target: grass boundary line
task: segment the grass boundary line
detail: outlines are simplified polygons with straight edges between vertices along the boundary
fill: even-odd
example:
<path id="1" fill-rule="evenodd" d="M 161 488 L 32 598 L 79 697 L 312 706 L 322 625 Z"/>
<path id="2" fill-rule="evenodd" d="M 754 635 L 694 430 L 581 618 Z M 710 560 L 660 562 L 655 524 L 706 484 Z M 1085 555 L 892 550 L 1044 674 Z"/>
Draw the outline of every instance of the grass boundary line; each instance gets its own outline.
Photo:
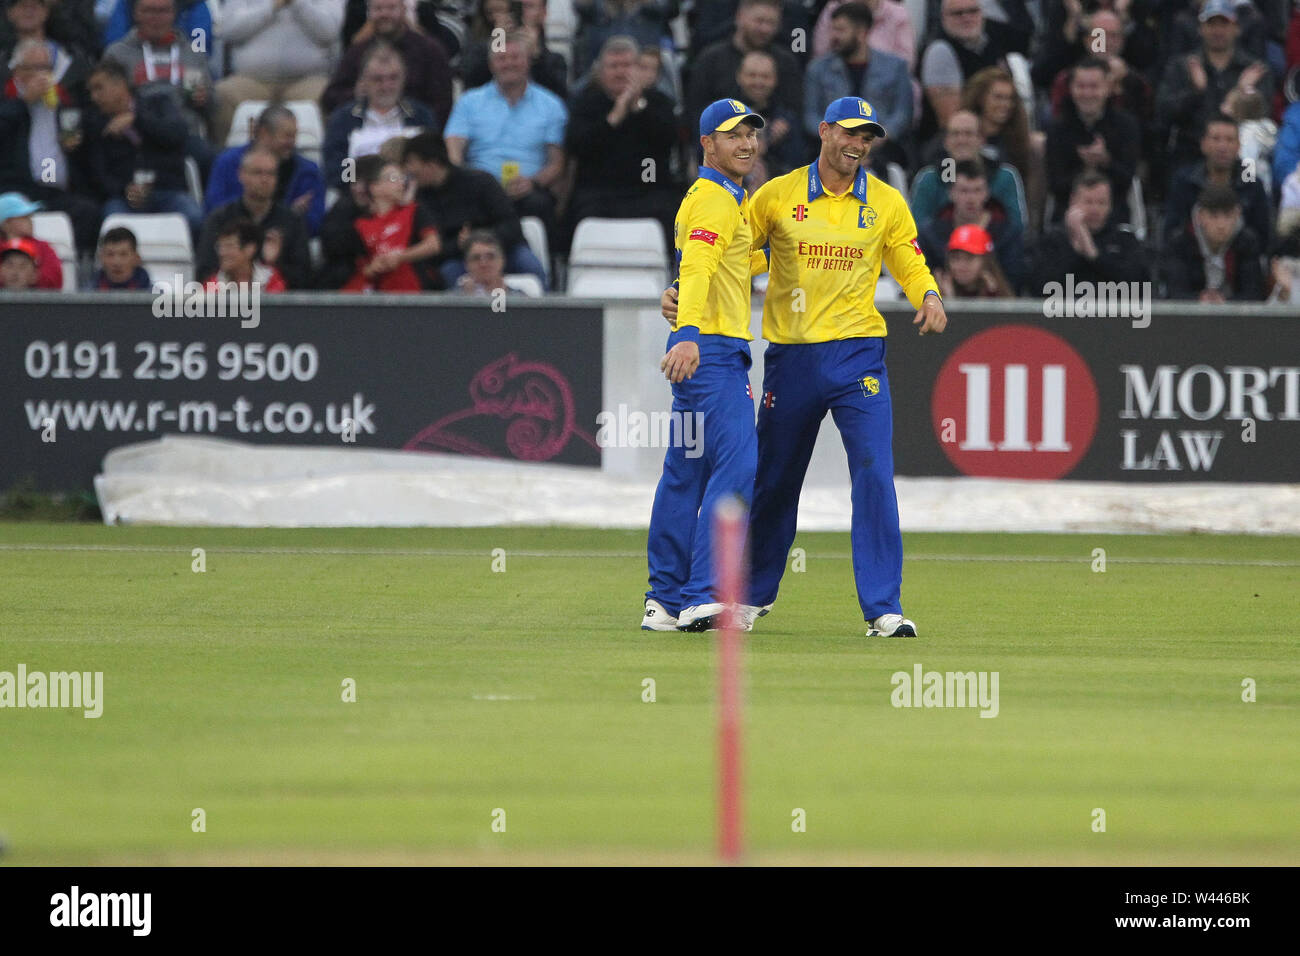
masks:
<path id="1" fill-rule="evenodd" d="M 433 549 L 242 547 L 206 546 L 204 551 L 219 554 L 350 556 L 477 557 L 491 557 L 491 551 L 482 549 Z M 41 552 L 176 553 L 187 554 L 193 549 L 183 546 L 11 543 L 0 543 L 0 552 Z M 1091 564 L 1092 556 L 1026 555 L 979 555 L 905 554 L 905 561 L 965 563 L 1032 563 Z M 1107 555 L 1107 563 L 1129 564 L 1241 567 L 1300 567 L 1300 561 L 1256 559 L 1231 560 L 1227 559 L 1173 557 L 1129 557 Z M 583 551 L 507 549 L 511 557 L 602 559 L 629 559 L 646 557 L 644 551 Z M 846 560 L 853 556 L 848 552 L 807 553 L 806 558 Z"/>

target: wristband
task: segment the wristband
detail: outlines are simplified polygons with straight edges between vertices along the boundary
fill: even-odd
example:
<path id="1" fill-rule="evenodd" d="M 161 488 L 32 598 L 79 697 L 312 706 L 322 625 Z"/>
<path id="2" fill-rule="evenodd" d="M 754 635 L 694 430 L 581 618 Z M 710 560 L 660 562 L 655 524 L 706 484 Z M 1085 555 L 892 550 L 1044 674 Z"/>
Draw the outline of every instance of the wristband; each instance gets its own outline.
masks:
<path id="1" fill-rule="evenodd" d="M 942 298 L 939 293 L 935 290 L 928 290 L 923 296 L 923 302 L 926 297 L 933 295 L 938 298 L 939 298 L 942 303 Z"/>

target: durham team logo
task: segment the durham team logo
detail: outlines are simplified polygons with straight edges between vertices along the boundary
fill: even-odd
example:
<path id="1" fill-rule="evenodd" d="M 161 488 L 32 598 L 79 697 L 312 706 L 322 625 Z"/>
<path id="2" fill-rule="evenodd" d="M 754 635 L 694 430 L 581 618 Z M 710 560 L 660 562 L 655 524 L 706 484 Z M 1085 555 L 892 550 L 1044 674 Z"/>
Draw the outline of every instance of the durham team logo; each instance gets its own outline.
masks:
<path id="1" fill-rule="evenodd" d="M 732 99 L 728 102 L 735 113 L 740 114 L 747 112 L 746 107 L 739 100 Z"/>
<path id="2" fill-rule="evenodd" d="M 859 381 L 865 397 L 870 397 L 879 393 L 880 387 L 879 382 L 875 377 L 869 376 L 865 376 Z"/>

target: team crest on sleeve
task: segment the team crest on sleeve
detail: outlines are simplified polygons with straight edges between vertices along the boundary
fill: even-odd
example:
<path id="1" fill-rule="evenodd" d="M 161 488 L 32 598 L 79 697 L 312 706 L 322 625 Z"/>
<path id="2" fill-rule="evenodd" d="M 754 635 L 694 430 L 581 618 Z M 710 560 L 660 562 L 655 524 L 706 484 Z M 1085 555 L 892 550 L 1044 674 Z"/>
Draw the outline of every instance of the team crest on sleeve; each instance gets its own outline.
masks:
<path id="1" fill-rule="evenodd" d="M 865 396 L 870 397 L 879 393 L 880 387 L 878 379 L 871 376 L 865 376 L 859 381 Z"/>
<path id="2" fill-rule="evenodd" d="M 876 210 L 871 205 L 864 205 L 859 207 L 859 215 L 858 228 L 868 228 L 874 226 L 877 216 Z"/>
<path id="3" fill-rule="evenodd" d="M 701 228 L 695 228 L 689 235 L 688 240 L 697 240 L 706 242 L 711 245 L 714 245 L 719 237 L 717 233 Z"/>
<path id="4" fill-rule="evenodd" d="M 910 242 L 910 244 L 913 248 L 916 255 L 922 255 L 922 251 L 919 245 L 919 242 L 917 238 L 913 238 Z"/>

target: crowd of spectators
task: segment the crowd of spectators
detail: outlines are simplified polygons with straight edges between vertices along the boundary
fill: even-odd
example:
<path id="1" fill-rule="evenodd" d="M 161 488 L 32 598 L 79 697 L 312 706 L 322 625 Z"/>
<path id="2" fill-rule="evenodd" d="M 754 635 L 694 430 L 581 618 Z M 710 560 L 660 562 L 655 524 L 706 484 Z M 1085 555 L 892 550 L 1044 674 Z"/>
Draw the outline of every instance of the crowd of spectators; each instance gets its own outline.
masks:
<path id="1" fill-rule="evenodd" d="M 111 214 L 179 213 L 189 225 L 197 280 L 260 281 L 266 288 L 490 293 L 521 273 L 550 290 L 580 221 L 590 217 L 645 218 L 659 222 L 671 257 L 674 212 L 700 161 L 695 121 L 709 101 L 734 96 L 767 117 L 749 190 L 816 159 L 819 121 L 827 103 L 846 94 L 867 98 L 887 133 L 871 150 L 871 171 L 908 196 L 920 244 L 946 293 L 955 296 L 1040 296 L 1046 284 L 1063 281 L 1153 281 L 1160 296 L 1203 301 L 1300 301 L 1300 0 L 505 0 L 5 0 L 0 39 L 0 273 L 5 288 L 65 288 L 58 255 L 32 232 L 33 213 L 66 212 L 81 261 L 82 288 L 149 288 L 133 232 L 105 221 Z M 298 103 L 319 106 L 318 163 L 302 154 Z M 540 219 L 548 253 L 525 242 L 524 217 Z M 247 130 L 231 128 L 248 101 L 266 102 Z"/>

